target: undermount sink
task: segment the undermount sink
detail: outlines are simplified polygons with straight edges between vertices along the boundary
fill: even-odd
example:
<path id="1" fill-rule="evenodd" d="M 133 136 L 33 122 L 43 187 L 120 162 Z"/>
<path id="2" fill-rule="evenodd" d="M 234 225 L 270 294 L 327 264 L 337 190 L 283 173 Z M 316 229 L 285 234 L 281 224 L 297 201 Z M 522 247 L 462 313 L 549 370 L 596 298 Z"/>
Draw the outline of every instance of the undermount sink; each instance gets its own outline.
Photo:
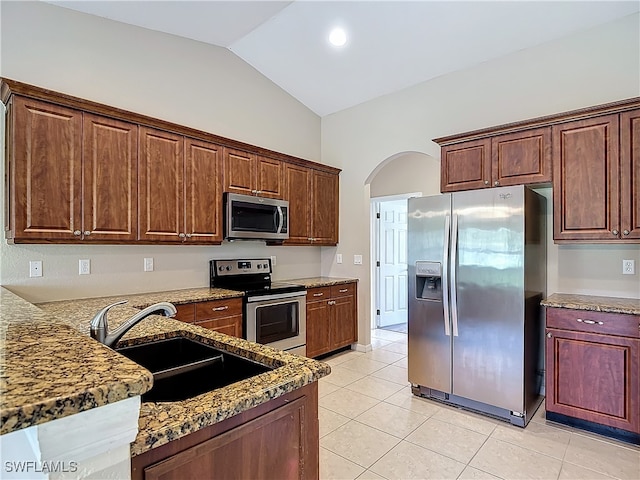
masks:
<path id="1" fill-rule="evenodd" d="M 147 369 L 153 374 L 154 384 L 151 390 L 142 395 L 142 401 L 161 402 L 180 401 L 248 378 L 271 370 L 273 368 L 185 337 L 176 337 L 143 344 L 114 349 L 119 353 Z"/>

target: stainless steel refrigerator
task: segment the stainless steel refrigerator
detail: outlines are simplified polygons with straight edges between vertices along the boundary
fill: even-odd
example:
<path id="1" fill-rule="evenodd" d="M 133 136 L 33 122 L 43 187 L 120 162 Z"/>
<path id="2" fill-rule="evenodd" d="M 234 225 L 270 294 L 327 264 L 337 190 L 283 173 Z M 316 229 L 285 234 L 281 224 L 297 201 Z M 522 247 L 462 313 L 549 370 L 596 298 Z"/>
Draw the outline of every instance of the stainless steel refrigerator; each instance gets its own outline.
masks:
<path id="1" fill-rule="evenodd" d="M 409 310 L 408 315 L 408 374 L 414 394 L 457 405 L 509 421 L 514 425 L 525 426 L 542 400 L 543 370 L 543 326 L 540 302 L 546 293 L 546 251 L 545 198 L 524 186 L 514 186 L 408 199 Z"/>

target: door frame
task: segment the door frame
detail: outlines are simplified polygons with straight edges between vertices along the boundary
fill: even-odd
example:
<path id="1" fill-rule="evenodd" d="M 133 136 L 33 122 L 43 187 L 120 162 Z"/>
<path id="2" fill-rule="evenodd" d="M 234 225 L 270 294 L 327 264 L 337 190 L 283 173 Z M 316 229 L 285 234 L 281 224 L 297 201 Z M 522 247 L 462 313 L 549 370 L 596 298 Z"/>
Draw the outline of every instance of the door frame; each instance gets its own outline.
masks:
<path id="1" fill-rule="evenodd" d="M 384 297 L 382 291 L 383 286 L 380 280 L 379 269 L 377 263 L 380 259 L 380 240 L 379 236 L 380 230 L 377 215 L 380 209 L 380 203 L 388 202 L 424 196 L 422 192 L 407 193 L 370 198 L 370 215 L 371 219 L 370 246 L 371 250 L 370 253 L 371 263 L 370 267 L 372 280 L 371 285 L 370 298 L 372 299 L 371 322 L 370 329 L 377 329 L 378 319 L 377 311 L 380 306 L 380 299 Z"/>

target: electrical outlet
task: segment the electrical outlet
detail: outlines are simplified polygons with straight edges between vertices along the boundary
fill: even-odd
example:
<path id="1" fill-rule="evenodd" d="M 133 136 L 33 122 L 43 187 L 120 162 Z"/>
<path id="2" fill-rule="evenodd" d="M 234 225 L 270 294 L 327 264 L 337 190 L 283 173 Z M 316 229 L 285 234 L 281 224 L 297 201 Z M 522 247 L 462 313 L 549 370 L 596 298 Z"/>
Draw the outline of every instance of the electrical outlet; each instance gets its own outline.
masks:
<path id="1" fill-rule="evenodd" d="M 342 264 L 343 262 L 343 258 L 342 254 L 336 254 L 336 263 L 338 264 Z"/>
<path id="2" fill-rule="evenodd" d="M 634 275 L 635 273 L 635 260 L 623 260 L 623 269 L 622 273 L 625 274 L 630 275 Z"/>
<path id="3" fill-rule="evenodd" d="M 144 258 L 144 271 L 146 272 L 150 272 L 154 271 L 154 259 L 152 258 Z"/>
<path id="4" fill-rule="evenodd" d="M 91 273 L 90 268 L 90 260 L 88 259 L 82 259 L 80 260 L 79 261 L 79 274 L 82 275 L 87 275 Z"/>
<path id="5" fill-rule="evenodd" d="M 271 264 L 273 268 L 274 265 L 275 267 L 277 263 L 277 259 L 275 255 L 273 255 L 269 258 L 271 259 Z"/>
<path id="6" fill-rule="evenodd" d="M 42 277 L 43 275 L 42 265 L 42 261 L 30 261 L 29 264 L 30 271 L 29 276 L 32 277 Z"/>
<path id="7" fill-rule="evenodd" d="M 354 255 L 354 264 L 357 265 L 362 265 L 363 259 L 362 255 Z"/>

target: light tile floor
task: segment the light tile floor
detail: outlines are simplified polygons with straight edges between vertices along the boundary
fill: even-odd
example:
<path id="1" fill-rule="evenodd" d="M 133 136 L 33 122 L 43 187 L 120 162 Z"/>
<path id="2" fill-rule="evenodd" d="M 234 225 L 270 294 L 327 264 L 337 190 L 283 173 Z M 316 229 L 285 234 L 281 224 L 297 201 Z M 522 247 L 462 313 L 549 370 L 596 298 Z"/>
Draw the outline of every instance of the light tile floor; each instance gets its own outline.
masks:
<path id="1" fill-rule="evenodd" d="M 640 449 L 592 434 L 546 422 L 542 406 L 525 429 L 418 397 L 412 395 L 407 378 L 407 334 L 375 329 L 372 333 L 373 351 L 366 353 L 351 351 L 339 353 L 324 360 L 332 366 L 332 373 L 319 381 L 320 459 L 320 479 L 462 479 L 542 479 L 563 480 L 586 479 L 640 479 Z"/>

